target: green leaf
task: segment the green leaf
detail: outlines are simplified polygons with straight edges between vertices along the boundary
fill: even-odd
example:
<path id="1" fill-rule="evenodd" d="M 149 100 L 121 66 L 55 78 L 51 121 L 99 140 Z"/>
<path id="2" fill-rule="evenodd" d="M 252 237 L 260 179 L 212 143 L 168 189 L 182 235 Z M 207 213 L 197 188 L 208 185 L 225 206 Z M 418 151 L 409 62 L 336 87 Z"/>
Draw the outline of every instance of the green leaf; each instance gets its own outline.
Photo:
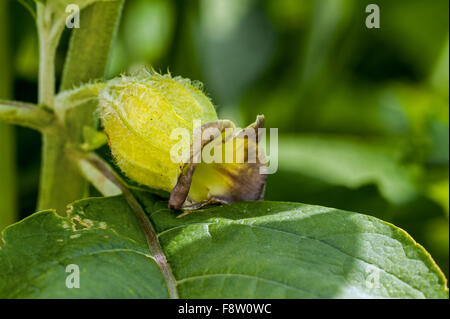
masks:
<path id="1" fill-rule="evenodd" d="M 14 127 L 0 123 L 0 142 L 2 155 L 0 157 L 0 179 L 2 183 L 0 186 L 0 230 L 17 220 L 17 189 L 18 181 L 16 159 L 16 135 Z M 12 85 L 13 81 L 11 64 L 10 60 L 9 29 L 9 16 L 10 12 L 9 7 L 10 1 L 0 1 L 0 20 L 4 26 L 0 30 L 0 68 L 2 71 L 2 75 L 0 78 L 0 99 L 10 98 L 12 94 Z M 1 114 L 3 108 L 0 103 L 0 112 Z M 0 120 L 2 117 L 0 113 Z"/>
<path id="2" fill-rule="evenodd" d="M 294 203 L 268 202 L 243 202 L 227 206 L 205 209 L 181 218 L 175 218 L 180 213 L 167 210 L 167 202 L 156 199 L 147 193 L 135 192 L 150 217 L 177 282 L 178 294 L 183 298 L 448 298 L 446 280 L 427 252 L 401 229 L 372 217 L 330 208 Z M 50 211 L 39 212 L 5 230 L 0 248 L 0 298 L 89 298 L 167 298 L 168 294 L 164 280 L 146 244 L 146 240 L 134 215 L 122 197 L 85 199 L 74 203 L 65 218 Z M 66 288 L 66 267 L 71 263 L 80 267 L 80 288 Z"/>
<path id="3" fill-rule="evenodd" d="M 75 1 L 71 0 L 18 0 L 30 13 L 35 20 L 37 18 L 37 14 L 36 5 L 42 5 L 46 7 L 46 11 L 54 17 L 50 17 L 51 28 L 53 33 L 59 33 L 55 28 L 59 29 L 64 27 L 64 23 L 66 19 L 72 12 L 66 11 L 68 6 L 74 4 L 78 6 L 80 10 L 85 8 L 94 3 L 99 2 L 120 1 L 122 0 L 79 0 Z"/>
<path id="4" fill-rule="evenodd" d="M 60 120 L 64 125 L 67 136 L 60 134 L 53 136 L 44 135 L 43 161 L 38 204 L 41 209 L 55 208 L 60 211 L 67 203 L 85 196 L 88 184 L 74 167 L 63 145 L 67 142 L 78 145 L 83 143 L 83 126 L 89 126 L 96 127 L 97 121 L 94 111 L 98 105 L 93 101 L 88 99 L 85 103 L 81 103 L 76 107 L 72 105 L 55 105 L 55 110 Z M 86 82 L 104 75 L 107 59 L 107 51 L 114 36 L 114 31 L 120 16 L 123 0 L 105 1 L 84 0 L 76 2 L 81 9 L 86 8 L 80 12 L 80 28 L 73 30 L 68 53 L 64 67 L 63 77 L 61 81 L 61 86 L 71 88 L 76 85 L 79 81 Z M 51 16 L 52 10 L 65 10 L 64 4 L 68 4 L 72 1 L 60 0 L 49 0 L 44 8 L 39 5 L 41 15 L 40 39 L 47 32 L 53 33 L 46 28 L 44 17 Z M 44 80 L 38 81 L 43 89 L 41 94 L 44 98 L 48 92 L 46 105 L 53 105 L 54 98 L 53 93 L 54 84 L 50 79 L 48 85 L 42 85 Z M 55 62 L 50 58 L 48 62 L 48 68 L 41 68 L 43 78 L 53 73 L 51 69 Z M 53 15 L 56 22 L 67 16 L 65 12 Z M 79 59 L 73 57 L 77 55 L 91 58 L 80 63 Z M 57 44 L 59 37 L 57 33 L 53 36 L 53 41 Z M 41 44 L 44 48 L 47 42 L 44 37 Z M 52 30 L 54 26 L 58 30 L 58 24 L 52 24 Z M 55 52 L 56 46 L 48 48 Z M 93 72 L 85 73 L 85 69 L 89 69 Z M 87 93 L 83 87 L 81 91 Z"/>
<path id="5" fill-rule="evenodd" d="M 97 2 L 84 9 L 80 14 L 83 18 L 83 26 L 73 30 L 64 67 L 61 83 L 62 92 L 56 97 L 55 110 L 64 121 L 70 133 L 70 138 L 78 143 L 85 142 L 84 126 L 96 127 L 97 121 L 94 113 L 97 107 L 96 97 L 104 84 L 92 82 L 96 79 L 103 79 L 107 66 L 110 47 L 115 35 L 123 4 L 123 0 L 113 0 L 115 1 Z"/>

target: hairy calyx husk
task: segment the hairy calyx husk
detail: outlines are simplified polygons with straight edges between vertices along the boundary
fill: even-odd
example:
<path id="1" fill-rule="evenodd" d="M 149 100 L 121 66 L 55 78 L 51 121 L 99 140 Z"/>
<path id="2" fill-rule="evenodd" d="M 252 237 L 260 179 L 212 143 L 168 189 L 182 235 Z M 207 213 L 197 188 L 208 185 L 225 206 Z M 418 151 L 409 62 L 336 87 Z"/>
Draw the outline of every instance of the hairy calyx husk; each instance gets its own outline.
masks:
<path id="1" fill-rule="evenodd" d="M 180 77 L 173 77 L 169 74 L 161 75 L 153 71 L 144 71 L 134 76 L 123 76 L 109 81 L 99 97 L 102 122 L 116 163 L 127 176 L 137 182 L 152 188 L 170 192 L 169 207 L 173 209 L 197 209 L 207 204 L 228 203 L 245 200 L 258 200 L 263 198 L 266 177 L 261 169 L 265 167 L 264 151 L 258 146 L 259 130 L 264 124 L 263 116 L 258 116 L 256 122 L 244 129 L 236 128 L 232 122 L 225 120 L 218 120 L 213 104 L 203 92 L 200 84 Z M 189 132 L 188 155 L 175 161 L 171 153 L 181 143 L 173 133 L 181 129 Z M 205 151 L 214 156 L 214 160 L 205 162 L 202 155 Z M 198 122 L 202 125 L 194 127 Z"/>

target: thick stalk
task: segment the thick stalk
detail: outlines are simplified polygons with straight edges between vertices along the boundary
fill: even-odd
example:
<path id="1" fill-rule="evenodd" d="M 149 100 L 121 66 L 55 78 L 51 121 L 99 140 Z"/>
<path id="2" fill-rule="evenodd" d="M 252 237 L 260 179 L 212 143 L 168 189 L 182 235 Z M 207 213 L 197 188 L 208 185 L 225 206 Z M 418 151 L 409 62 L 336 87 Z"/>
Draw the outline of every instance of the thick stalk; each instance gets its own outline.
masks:
<path id="1" fill-rule="evenodd" d="M 83 177 L 80 175 L 65 151 L 67 139 L 62 129 L 54 128 L 43 133 L 42 161 L 38 202 L 38 210 L 55 209 L 60 213 L 65 211 L 66 205 L 85 196 L 87 188 L 87 184 Z M 37 2 L 37 23 L 39 38 L 40 65 L 39 66 L 39 87 L 38 97 L 40 105 L 52 109 L 54 100 L 55 90 L 55 67 L 54 60 L 60 33 L 52 34 L 51 26 L 51 15 L 43 4 Z"/>
<path id="2" fill-rule="evenodd" d="M 43 134 L 43 145 L 42 149 L 43 153 L 41 169 L 41 175 L 39 192 L 38 209 L 40 210 L 52 208 L 57 210 L 59 214 L 64 213 L 68 204 L 83 197 L 87 194 L 87 184 L 85 180 L 81 175 L 66 151 L 66 139 L 62 130 L 56 128 Z"/>
<path id="3" fill-rule="evenodd" d="M 91 154 L 75 155 L 78 159 L 81 166 L 84 163 L 88 163 L 98 170 L 98 173 L 102 174 L 106 179 L 113 183 L 117 188 L 113 192 L 121 191 L 122 194 L 137 218 L 145 235 L 149 249 L 157 264 L 161 271 L 167 286 L 169 298 L 175 299 L 179 298 L 177 287 L 177 282 L 174 276 L 170 265 L 168 262 L 160 243 L 154 228 L 146 213 L 138 201 L 125 184 L 115 173 L 105 161 L 94 153 Z M 94 183 L 99 181 L 99 179 L 95 178 L 96 174 L 92 175 Z M 102 189 L 105 187 L 97 184 L 98 189 Z M 100 184 L 104 184 L 103 180 Z"/>
<path id="4" fill-rule="evenodd" d="M 45 131 L 51 128 L 55 120 L 55 117 L 53 113 L 48 111 L 33 104 L 29 103 L 14 101 L 0 100 L 0 120 L 5 123 L 19 125 L 27 127 L 41 131 Z"/>
<path id="5" fill-rule="evenodd" d="M 16 201 L 17 197 L 17 179 L 15 159 L 15 136 L 13 127 L 2 123 L 0 123 L 0 147 L 2 154 L 0 157 L 0 179 L 3 183 L 0 187 L 0 231 L 10 224 L 16 221 L 17 217 L 17 205 Z"/>

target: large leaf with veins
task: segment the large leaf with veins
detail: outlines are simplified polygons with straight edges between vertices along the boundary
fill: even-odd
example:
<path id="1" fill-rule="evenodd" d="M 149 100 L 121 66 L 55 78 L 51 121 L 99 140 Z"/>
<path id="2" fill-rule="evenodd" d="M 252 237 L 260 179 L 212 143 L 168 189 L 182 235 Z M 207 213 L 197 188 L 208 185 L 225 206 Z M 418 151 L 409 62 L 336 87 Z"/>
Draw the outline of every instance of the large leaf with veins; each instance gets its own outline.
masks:
<path id="1" fill-rule="evenodd" d="M 168 210 L 166 201 L 162 201 L 146 193 L 136 191 L 136 195 L 150 217 L 176 280 L 178 293 L 181 298 L 448 298 L 445 278 L 427 252 L 401 229 L 372 217 L 330 208 L 294 203 L 266 202 L 246 202 L 200 210 L 181 218 L 176 217 L 179 213 Z M 51 211 L 39 212 L 4 230 L 0 251 L 0 298 L 168 298 L 168 293 L 164 278 L 150 252 L 137 219 L 122 197 L 86 199 L 73 204 L 64 218 Z M 80 268 L 80 288 L 66 288 L 66 266 L 74 263 Z"/>

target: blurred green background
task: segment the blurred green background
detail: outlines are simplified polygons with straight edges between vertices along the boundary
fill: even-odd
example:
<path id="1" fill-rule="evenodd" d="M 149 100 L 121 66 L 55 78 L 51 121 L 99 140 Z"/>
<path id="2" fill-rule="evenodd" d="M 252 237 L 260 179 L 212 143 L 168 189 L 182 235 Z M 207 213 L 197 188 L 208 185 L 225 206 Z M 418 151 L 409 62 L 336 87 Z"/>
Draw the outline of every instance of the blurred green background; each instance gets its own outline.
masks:
<path id="1" fill-rule="evenodd" d="M 202 81 L 206 90 L 216 105 L 221 118 L 231 119 L 243 126 L 253 122 L 257 114 L 265 114 L 267 127 L 279 128 L 279 168 L 277 174 L 269 176 L 266 194 L 267 200 L 292 201 L 335 207 L 373 215 L 403 228 L 428 250 L 448 277 L 449 265 L 449 2 L 445 0 L 398 0 L 394 1 L 332 0 L 305 1 L 294 0 L 127 0 L 109 64 L 108 78 L 136 68 L 143 64 L 152 66 L 158 70 Z M 32 130 L 0 126 L 0 229 L 15 220 L 25 217 L 35 211 L 40 161 L 40 135 Z M 32 102 L 37 102 L 38 47 L 36 30 L 30 15 L 18 2 L 0 0 L 0 97 Z M 366 5 L 374 2 L 380 6 L 381 29 L 369 29 L 365 27 Z M 57 56 L 57 73 L 61 72 L 70 34 L 66 29 Z"/>

